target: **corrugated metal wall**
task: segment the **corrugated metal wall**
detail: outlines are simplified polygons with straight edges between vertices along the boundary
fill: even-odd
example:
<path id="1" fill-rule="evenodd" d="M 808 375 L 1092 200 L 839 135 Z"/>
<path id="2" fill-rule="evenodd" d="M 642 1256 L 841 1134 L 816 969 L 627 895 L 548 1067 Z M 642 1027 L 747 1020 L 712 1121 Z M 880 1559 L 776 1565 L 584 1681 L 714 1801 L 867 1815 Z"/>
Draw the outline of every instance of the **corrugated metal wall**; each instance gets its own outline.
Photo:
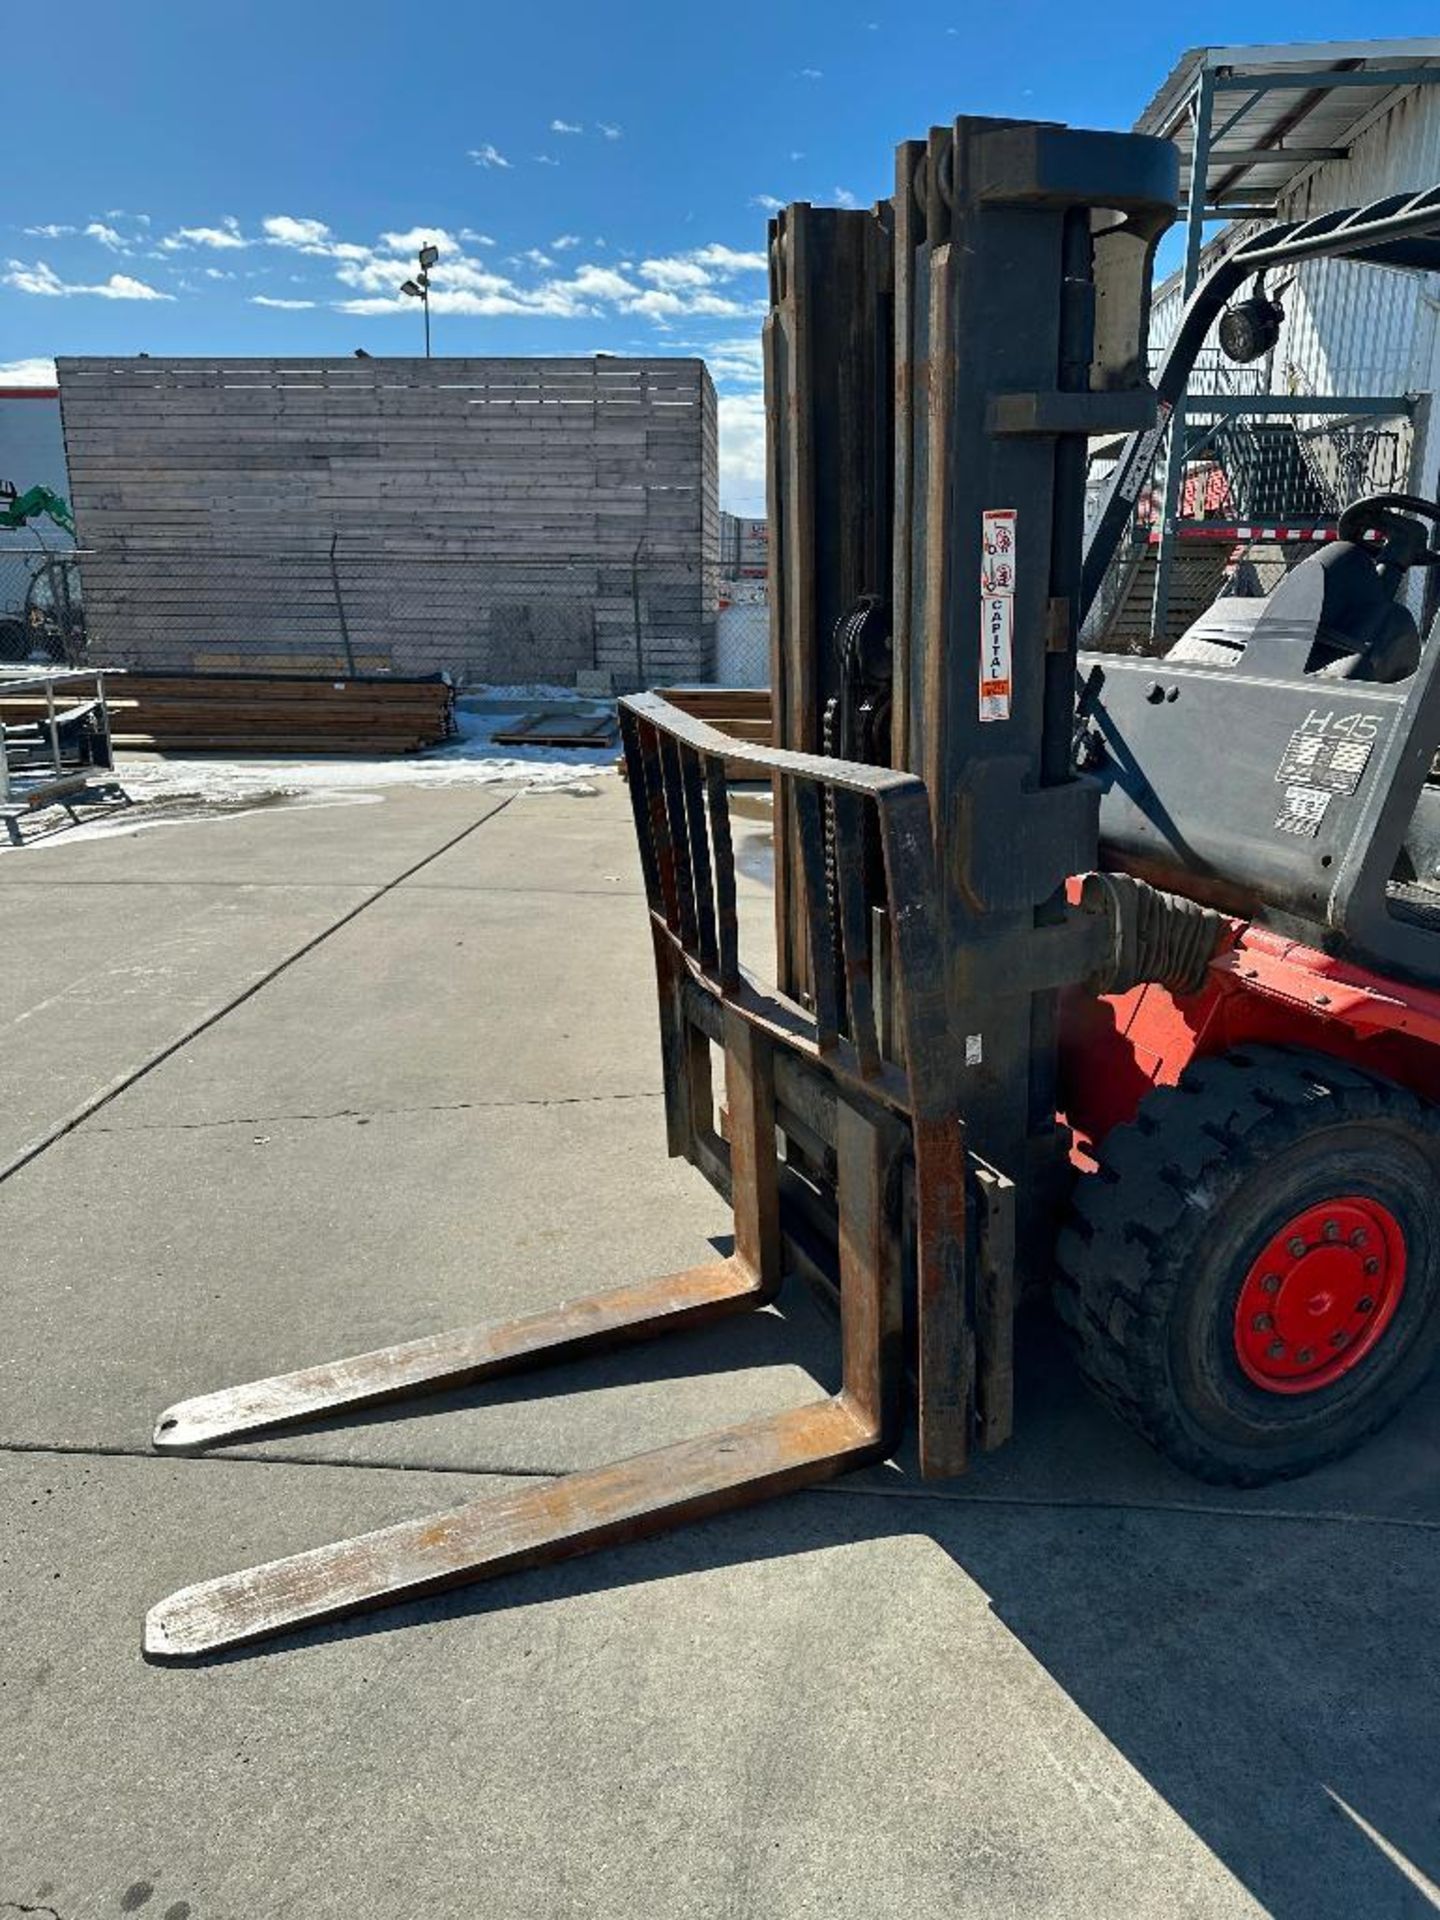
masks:
<path id="1" fill-rule="evenodd" d="M 1270 385 L 1273 392 L 1372 395 L 1433 392 L 1440 377 L 1440 277 L 1353 265 L 1341 260 L 1321 260 L 1305 265 L 1285 295 L 1286 322 L 1274 355 Z M 1280 204 L 1279 219 L 1303 219 L 1338 206 L 1361 204 L 1403 190 L 1415 190 L 1440 182 L 1440 87 L 1412 88 L 1355 140 L 1348 158 L 1311 168 Z M 1182 303 L 1178 276 L 1164 285 L 1152 309 L 1151 354 L 1162 354 L 1178 323 Z M 1227 369 L 1222 384 L 1232 391 L 1247 379 L 1249 370 Z M 1214 390 L 1213 379 L 1203 369 L 1192 390 Z"/>
<path id="2" fill-rule="evenodd" d="M 1436 380 L 1440 277 L 1355 265 L 1338 259 L 1307 264 L 1286 297 L 1287 323 L 1276 352 L 1276 386 L 1281 390 L 1322 393 L 1393 394 L 1433 391 Z M 1302 219 L 1344 205 L 1365 203 L 1402 190 L 1416 190 L 1440 182 L 1440 85 L 1411 90 L 1353 143 L 1348 159 L 1315 167 L 1282 202 L 1281 218 Z"/>

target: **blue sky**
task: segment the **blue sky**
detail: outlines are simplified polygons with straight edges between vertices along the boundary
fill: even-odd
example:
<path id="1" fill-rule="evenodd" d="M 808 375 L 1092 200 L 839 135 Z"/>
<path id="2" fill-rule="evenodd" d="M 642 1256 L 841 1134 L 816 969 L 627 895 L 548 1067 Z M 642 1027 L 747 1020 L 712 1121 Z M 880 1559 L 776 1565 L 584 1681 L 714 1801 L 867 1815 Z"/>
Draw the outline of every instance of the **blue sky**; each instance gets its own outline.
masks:
<path id="1" fill-rule="evenodd" d="M 395 292 L 418 238 L 433 234 L 443 249 L 433 280 L 437 353 L 704 353 L 721 389 L 725 504 L 757 511 L 761 500 L 758 346 L 766 208 L 789 200 L 864 204 L 887 192 L 894 144 L 962 111 L 1021 114 L 1117 128 L 1131 123 L 1186 44 L 1289 37 L 1291 22 L 1225 3 L 1183 24 L 1157 4 L 1015 0 L 983 11 L 937 0 L 831 0 L 824 6 L 743 0 L 701 9 L 653 4 L 370 5 L 367 0 L 253 0 L 222 7 L 72 0 L 44 31 L 49 52 L 8 85 L 0 292 L 0 371 L 59 353 L 417 353 L 421 315 Z M 1374 14 L 1317 0 L 1305 12 L 1306 39 L 1365 37 Z M 1387 37 L 1434 30 L 1433 4 L 1400 0 L 1382 23 Z"/>

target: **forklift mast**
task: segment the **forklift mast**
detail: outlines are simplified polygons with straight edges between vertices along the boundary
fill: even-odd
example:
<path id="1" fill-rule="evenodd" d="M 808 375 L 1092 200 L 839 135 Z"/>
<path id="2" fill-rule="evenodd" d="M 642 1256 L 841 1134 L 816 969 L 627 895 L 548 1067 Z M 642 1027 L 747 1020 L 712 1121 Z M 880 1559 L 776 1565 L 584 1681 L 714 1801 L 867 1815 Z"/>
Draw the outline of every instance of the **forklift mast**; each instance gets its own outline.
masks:
<path id="1" fill-rule="evenodd" d="M 967 117 L 898 149 L 895 195 L 870 212 L 792 206 L 771 223 L 771 313 L 765 332 L 773 668 L 777 744 L 892 765 L 922 779 L 933 807 L 945 989 L 963 1073 L 962 1109 L 970 1148 L 1017 1189 L 1021 1265 L 1036 1270 L 1048 1256 L 1053 1193 L 1066 1145 L 1057 1123 L 1057 989 L 1088 972 L 1094 931 L 1065 901 L 1065 879 L 1097 865 L 1097 793 L 1071 773 L 1087 438 L 1149 430 L 1157 409 L 1147 372 L 1147 321 L 1154 248 L 1174 216 L 1178 162 L 1170 144 L 1141 136 Z M 778 979 L 783 991 L 809 1003 L 814 988 L 792 794 L 780 783 L 776 827 Z"/>

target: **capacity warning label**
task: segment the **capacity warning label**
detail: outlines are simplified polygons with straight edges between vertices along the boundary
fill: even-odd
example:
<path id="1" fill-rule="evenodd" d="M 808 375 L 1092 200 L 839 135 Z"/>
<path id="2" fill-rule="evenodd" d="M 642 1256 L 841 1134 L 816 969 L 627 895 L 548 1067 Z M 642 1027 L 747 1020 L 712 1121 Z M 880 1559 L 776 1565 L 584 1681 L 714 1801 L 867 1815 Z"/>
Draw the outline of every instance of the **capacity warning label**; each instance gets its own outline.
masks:
<path id="1" fill-rule="evenodd" d="M 1012 703 L 1013 646 L 1017 510 L 1013 509 L 990 509 L 982 512 L 981 615 L 979 695 L 979 719 L 984 722 L 1009 719 Z"/>

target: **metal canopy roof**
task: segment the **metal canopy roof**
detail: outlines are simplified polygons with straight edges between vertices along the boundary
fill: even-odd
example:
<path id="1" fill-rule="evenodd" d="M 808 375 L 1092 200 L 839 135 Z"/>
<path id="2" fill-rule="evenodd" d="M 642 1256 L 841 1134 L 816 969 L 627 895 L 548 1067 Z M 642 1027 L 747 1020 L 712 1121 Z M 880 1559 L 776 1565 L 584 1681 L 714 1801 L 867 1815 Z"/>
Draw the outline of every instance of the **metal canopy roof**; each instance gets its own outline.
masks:
<path id="1" fill-rule="evenodd" d="M 1278 196 L 1312 166 L 1347 156 L 1351 144 L 1400 90 L 1413 85 L 1440 82 L 1440 38 L 1196 48 L 1184 54 L 1134 125 L 1136 131 L 1173 139 L 1181 154 L 1182 205 L 1188 199 L 1197 125 L 1191 107 L 1198 94 L 1209 95 L 1209 152 L 1205 175 L 1205 209 L 1221 216 L 1272 208 Z"/>

